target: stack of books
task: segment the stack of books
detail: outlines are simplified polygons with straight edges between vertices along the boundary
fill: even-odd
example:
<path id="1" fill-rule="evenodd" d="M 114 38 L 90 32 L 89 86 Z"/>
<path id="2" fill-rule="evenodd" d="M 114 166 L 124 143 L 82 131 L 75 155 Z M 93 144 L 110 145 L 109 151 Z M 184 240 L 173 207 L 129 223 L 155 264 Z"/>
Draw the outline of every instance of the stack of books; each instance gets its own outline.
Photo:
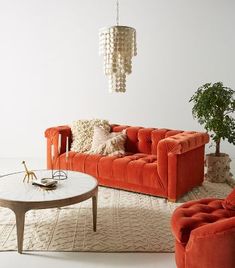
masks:
<path id="1" fill-rule="evenodd" d="M 33 185 L 41 187 L 49 190 L 51 189 L 55 189 L 57 184 L 57 181 L 53 179 L 48 178 L 44 178 L 38 181 L 36 181 L 36 180 L 32 182 Z"/>

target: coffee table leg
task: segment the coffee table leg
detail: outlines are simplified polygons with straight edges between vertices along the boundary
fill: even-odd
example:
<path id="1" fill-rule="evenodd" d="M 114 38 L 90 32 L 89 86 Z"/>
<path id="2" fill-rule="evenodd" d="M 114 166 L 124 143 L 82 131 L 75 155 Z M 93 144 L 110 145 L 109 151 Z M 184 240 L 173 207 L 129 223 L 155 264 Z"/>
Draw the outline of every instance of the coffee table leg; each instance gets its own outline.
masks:
<path id="1" fill-rule="evenodd" d="M 25 211 L 13 211 L 15 212 L 16 220 L 17 237 L 18 251 L 18 253 L 22 254 L 23 248 L 23 241 L 24 231 L 25 215 Z"/>
<path id="2" fill-rule="evenodd" d="M 98 191 L 96 193 L 92 198 L 92 202 L 93 218 L 93 231 L 96 232 L 97 218 L 97 205 Z"/>

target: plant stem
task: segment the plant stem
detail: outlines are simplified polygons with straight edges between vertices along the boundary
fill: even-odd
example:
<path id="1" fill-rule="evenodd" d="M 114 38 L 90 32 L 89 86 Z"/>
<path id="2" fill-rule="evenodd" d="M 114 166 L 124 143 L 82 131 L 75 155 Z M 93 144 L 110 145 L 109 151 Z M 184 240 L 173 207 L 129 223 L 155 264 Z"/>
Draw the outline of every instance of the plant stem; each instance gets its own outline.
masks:
<path id="1" fill-rule="evenodd" d="M 220 156 L 220 138 L 217 142 L 216 140 L 216 149 L 215 156 Z"/>

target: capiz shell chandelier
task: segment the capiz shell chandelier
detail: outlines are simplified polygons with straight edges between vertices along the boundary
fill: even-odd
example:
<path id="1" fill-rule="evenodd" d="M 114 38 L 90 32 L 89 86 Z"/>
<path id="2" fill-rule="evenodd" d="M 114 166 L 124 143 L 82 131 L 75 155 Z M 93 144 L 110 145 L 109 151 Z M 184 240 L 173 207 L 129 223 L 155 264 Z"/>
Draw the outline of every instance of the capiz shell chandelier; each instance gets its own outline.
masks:
<path id="1" fill-rule="evenodd" d="M 117 25 L 107 28 L 102 28 L 99 33 L 99 54 L 104 56 L 104 72 L 107 77 L 108 75 L 109 83 L 109 88 L 110 92 L 126 92 L 126 75 L 130 74 L 132 70 L 132 57 L 137 55 L 136 42 L 136 31 L 134 28 L 126 26 L 119 26 L 119 1 L 117 1 Z"/>

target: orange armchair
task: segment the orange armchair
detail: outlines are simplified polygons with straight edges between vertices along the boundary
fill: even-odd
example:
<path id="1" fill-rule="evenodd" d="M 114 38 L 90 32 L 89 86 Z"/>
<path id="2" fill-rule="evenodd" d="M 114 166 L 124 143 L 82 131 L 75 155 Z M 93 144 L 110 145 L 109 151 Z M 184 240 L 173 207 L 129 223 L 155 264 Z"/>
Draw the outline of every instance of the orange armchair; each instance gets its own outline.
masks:
<path id="1" fill-rule="evenodd" d="M 175 210 L 172 217 L 172 230 L 175 237 L 175 255 L 176 263 L 178 268 L 235 268 L 235 210 L 228 210 L 223 207 L 224 200 L 220 199 L 210 198 L 195 201 L 187 202 Z"/>
<path id="2" fill-rule="evenodd" d="M 72 141 L 72 136 L 70 126 L 65 126 L 53 127 L 46 130 L 45 135 L 47 139 L 47 166 L 49 170 L 53 166 L 55 168 L 65 168 L 86 173 L 96 177 L 101 185 L 168 198 L 169 200 L 174 201 L 188 191 L 194 187 L 202 184 L 204 177 L 204 154 L 205 144 L 209 141 L 209 137 L 207 133 L 182 131 L 176 130 L 149 128 L 124 126 L 122 125 L 112 125 L 111 131 L 118 132 L 126 128 L 127 138 L 125 147 L 127 152 L 125 156 L 112 156 L 92 155 L 81 153 L 69 152 L 69 162 L 66 167 L 65 155 L 66 137 L 69 137 L 70 145 Z M 61 144 L 61 150 L 59 155 L 58 148 L 58 139 L 60 133 L 62 135 Z M 54 160 L 52 162 L 51 153 L 51 146 L 53 143 L 55 150 Z"/>

